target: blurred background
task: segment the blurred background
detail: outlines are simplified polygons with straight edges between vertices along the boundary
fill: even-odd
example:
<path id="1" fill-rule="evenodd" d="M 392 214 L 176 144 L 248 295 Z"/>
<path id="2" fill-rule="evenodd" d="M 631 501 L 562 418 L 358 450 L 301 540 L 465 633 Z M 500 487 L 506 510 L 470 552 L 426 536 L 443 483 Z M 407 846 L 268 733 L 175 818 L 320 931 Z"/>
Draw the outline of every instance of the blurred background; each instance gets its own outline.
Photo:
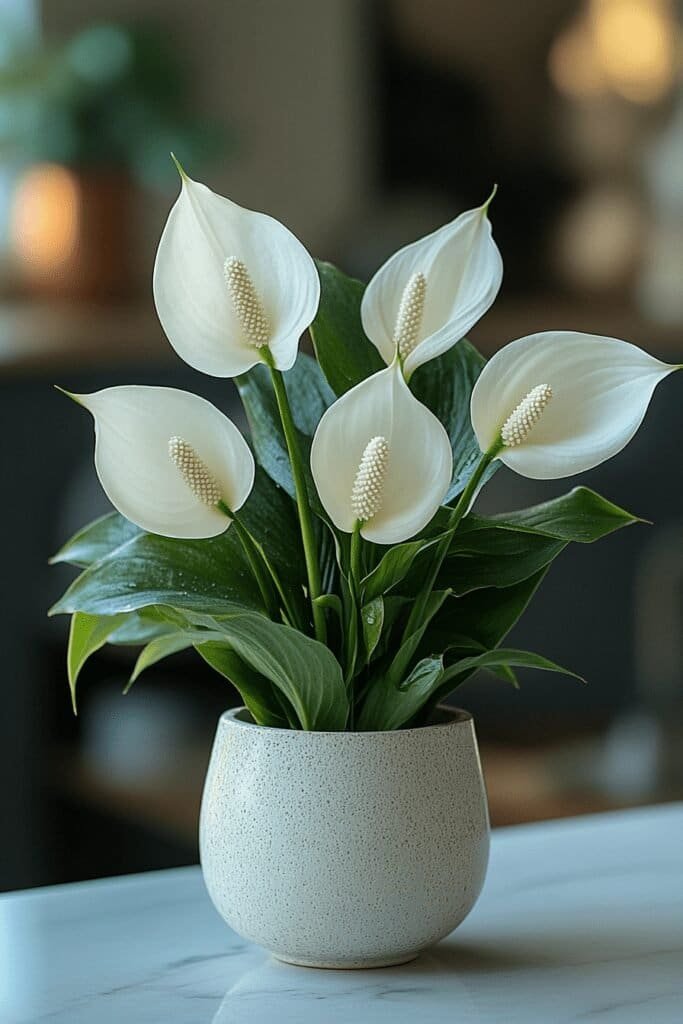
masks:
<path id="1" fill-rule="evenodd" d="M 237 415 L 231 385 L 194 374 L 174 356 L 156 321 L 150 289 L 155 246 L 179 184 L 167 154 L 173 149 L 191 174 L 247 207 L 265 210 L 287 223 L 313 252 L 366 279 L 391 252 L 482 201 L 499 184 L 491 219 L 506 264 L 502 295 L 471 336 L 487 355 L 513 337 L 555 327 L 626 337 L 668 361 L 683 361 L 683 4 L 668 0 L 364 0 L 0 0 L 0 453 L 2 565 L 0 767 L 0 890 L 194 862 L 199 796 L 217 716 L 237 695 L 193 658 L 177 656 L 147 673 L 125 699 L 120 696 L 133 653 L 113 648 L 93 658 L 79 683 L 81 715 L 71 717 L 65 669 L 66 619 L 48 620 L 45 613 L 70 576 L 46 560 L 77 527 L 108 509 L 92 468 L 92 424 L 51 388 L 54 382 L 78 392 L 126 382 L 169 384 L 194 390 Z M 590 686 L 528 673 L 519 693 L 484 675 L 461 689 L 457 701 L 476 714 L 495 825 L 683 797 L 683 494 L 681 381 L 669 378 L 660 388 L 642 431 L 621 457 L 586 475 L 581 481 L 654 523 L 625 530 L 591 548 L 576 546 L 561 556 L 513 639 L 585 674 Z M 551 497 L 568 484 L 539 484 L 501 470 L 485 493 L 482 507 L 502 511 Z"/>

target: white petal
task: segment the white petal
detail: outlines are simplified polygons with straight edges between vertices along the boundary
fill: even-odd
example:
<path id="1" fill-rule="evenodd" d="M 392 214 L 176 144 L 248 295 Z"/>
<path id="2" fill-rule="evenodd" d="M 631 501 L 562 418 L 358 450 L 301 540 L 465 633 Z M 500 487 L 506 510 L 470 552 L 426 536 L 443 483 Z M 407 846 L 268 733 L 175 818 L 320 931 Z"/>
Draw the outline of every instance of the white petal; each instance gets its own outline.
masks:
<path id="1" fill-rule="evenodd" d="M 526 439 L 519 446 L 503 448 L 498 456 L 503 463 L 522 475 L 535 479 L 561 478 L 591 469 L 616 454 L 631 440 L 641 423 L 656 385 L 677 367 L 661 362 L 635 346 L 621 340 L 573 332 L 545 332 L 520 339 L 505 346 L 486 364 L 474 387 L 471 399 L 472 424 L 482 451 L 488 450 L 497 438 L 502 425 L 523 398 L 537 385 L 546 384 L 552 387 L 552 397 Z"/>
<path id="2" fill-rule="evenodd" d="M 225 260 L 232 257 L 244 263 L 270 325 L 270 349 L 278 369 L 287 370 L 294 364 L 300 336 L 316 316 L 321 286 L 313 260 L 298 239 L 276 219 L 243 208 L 184 176 L 181 192 L 170 213 L 160 241 L 154 269 L 153 287 L 157 312 L 170 343 L 183 360 L 200 371 L 218 377 L 232 377 L 244 372 L 261 360 L 260 350 L 250 343 L 235 312 L 224 275 Z"/>
<path id="3" fill-rule="evenodd" d="M 189 488 L 168 453 L 169 439 L 177 435 L 191 445 L 216 481 L 229 508 L 236 511 L 244 504 L 252 488 L 255 469 L 251 451 L 236 426 L 210 402 L 184 391 L 162 387 L 124 386 L 109 388 L 92 394 L 73 397 L 91 412 L 95 420 L 95 466 L 102 485 L 111 502 L 122 514 L 145 530 L 170 537 L 201 538 L 219 535 L 231 522 L 223 513 L 202 503 Z"/>
<path id="4" fill-rule="evenodd" d="M 464 336 L 493 303 L 502 282 L 502 259 L 493 238 L 486 205 L 466 212 L 447 225 L 398 251 L 379 269 L 369 283 L 362 300 L 361 317 L 365 332 L 389 365 L 395 356 L 394 338 L 397 316 L 404 291 L 413 274 L 420 273 L 426 278 L 426 296 L 417 345 L 405 360 L 404 368 L 407 378 L 421 364 L 445 352 Z"/>
<path id="5" fill-rule="evenodd" d="M 366 447 L 373 437 L 384 437 L 389 447 L 381 508 L 360 530 L 365 539 L 382 544 L 394 544 L 413 536 L 429 522 L 446 494 L 452 476 L 452 451 L 447 433 L 437 418 L 411 394 L 397 363 L 371 376 L 344 394 L 323 415 L 315 434 L 311 451 L 311 468 L 321 501 L 336 526 L 347 533 L 353 530 L 356 520 L 351 497 L 360 462 Z"/>

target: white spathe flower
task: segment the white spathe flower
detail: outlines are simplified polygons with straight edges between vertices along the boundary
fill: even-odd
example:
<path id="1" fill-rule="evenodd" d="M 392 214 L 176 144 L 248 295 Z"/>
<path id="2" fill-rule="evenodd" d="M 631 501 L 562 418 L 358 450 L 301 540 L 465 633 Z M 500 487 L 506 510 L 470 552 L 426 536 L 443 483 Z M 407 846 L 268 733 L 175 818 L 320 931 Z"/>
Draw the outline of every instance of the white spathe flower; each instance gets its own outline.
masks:
<path id="1" fill-rule="evenodd" d="M 271 217 L 241 207 L 181 173 L 181 192 L 169 215 L 157 251 L 153 281 L 154 298 L 161 324 L 173 348 L 186 363 L 209 376 L 233 377 L 245 372 L 264 358 L 268 349 L 275 367 L 287 371 L 296 360 L 299 338 L 316 316 L 321 288 L 314 262 L 302 244 L 286 227 Z"/>
<path id="2" fill-rule="evenodd" d="M 357 522 L 361 523 L 360 533 L 368 540 L 381 544 L 396 544 L 418 533 L 433 517 L 446 493 L 452 477 L 452 452 L 448 435 L 439 420 L 413 396 L 403 377 L 399 363 L 395 363 L 361 382 L 338 399 L 324 414 L 316 430 L 311 449 L 311 469 L 322 504 L 336 527 L 345 532 L 352 532 Z"/>
<path id="3" fill-rule="evenodd" d="M 361 303 L 361 318 L 365 332 L 387 364 L 391 364 L 397 351 L 408 379 L 419 365 L 444 353 L 464 336 L 491 306 L 500 288 L 503 269 L 501 256 L 492 236 L 492 228 L 486 212 L 492 196 L 483 206 L 463 213 L 458 218 L 427 236 L 399 250 L 379 269 L 367 286 Z"/>
<path id="4" fill-rule="evenodd" d="M 632 344 L 617 339 L 572 332 L 543 332 L 511 342 L 489 359 L 476 382 L 471 397 L 471 422 L 483 453 L 500 443 L 497 458 L 517 473 L 533 479 L 553 479 L 569 476 L 591 469 L 621 451 L 637 432 L 657 384 L 678 367 L 660 361 Z"/>
<path id="5" fill-rule="evenodd" d="M 178 389 L 142 386 L 122 386 L 108 388 L 91 394 L 70 396 L 91 412 L 95 421 L 95 464 L 98 476 L 110 501 L 124 516 L 147 531 L 175 538 L 205 538 L 221 534 L 232 521 L 218 503 L 234 513 L 244 504 L 253 486 L 255 468 L 252 454 L 242 435 L 232 421 L 207 400 Z"/>

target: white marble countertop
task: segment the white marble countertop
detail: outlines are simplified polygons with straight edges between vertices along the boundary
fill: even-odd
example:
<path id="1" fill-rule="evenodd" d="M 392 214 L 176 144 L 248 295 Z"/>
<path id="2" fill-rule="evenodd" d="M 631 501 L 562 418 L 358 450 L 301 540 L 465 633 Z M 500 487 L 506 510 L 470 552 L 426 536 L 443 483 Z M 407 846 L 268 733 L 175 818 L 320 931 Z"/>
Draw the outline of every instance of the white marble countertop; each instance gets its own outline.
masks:
<path id="1" fill-rule="evenodd" d="M 477 907 L 453 935 L 413 963 L 398 968 L 344 972 L 314 970 L 283 965 L 237 937 L 222 923 L 206 896 L 199 871 L 192 868 L 9 894 L 0 898 L 0 1021 L 4 1024 L 252 1024 L 384 1024 L 454 1022 L 461 1024 L 564 1024 L 571 1021 L 628 1024 L 672 1024 L 683 1020 L 683 804 L 495 831 L 488 880 Z"/>

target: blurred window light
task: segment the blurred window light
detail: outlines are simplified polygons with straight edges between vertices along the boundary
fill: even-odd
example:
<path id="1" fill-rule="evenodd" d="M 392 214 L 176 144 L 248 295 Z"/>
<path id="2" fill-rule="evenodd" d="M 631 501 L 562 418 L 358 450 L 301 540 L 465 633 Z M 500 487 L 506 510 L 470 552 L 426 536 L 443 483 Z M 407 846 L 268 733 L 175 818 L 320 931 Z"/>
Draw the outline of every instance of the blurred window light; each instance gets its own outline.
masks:
<path id="1" fill-rule="evenodd" d="M 608 92 L 612 92 L 634 103 L 651 104 L 663 99 L 671 89 L 677 78 L 683 37 L 671 0 L 588 0 L 579 16 L 555 42 L 549 54 L 549 74 L 558 91 L 578 99 L 588 99 Z"/>

